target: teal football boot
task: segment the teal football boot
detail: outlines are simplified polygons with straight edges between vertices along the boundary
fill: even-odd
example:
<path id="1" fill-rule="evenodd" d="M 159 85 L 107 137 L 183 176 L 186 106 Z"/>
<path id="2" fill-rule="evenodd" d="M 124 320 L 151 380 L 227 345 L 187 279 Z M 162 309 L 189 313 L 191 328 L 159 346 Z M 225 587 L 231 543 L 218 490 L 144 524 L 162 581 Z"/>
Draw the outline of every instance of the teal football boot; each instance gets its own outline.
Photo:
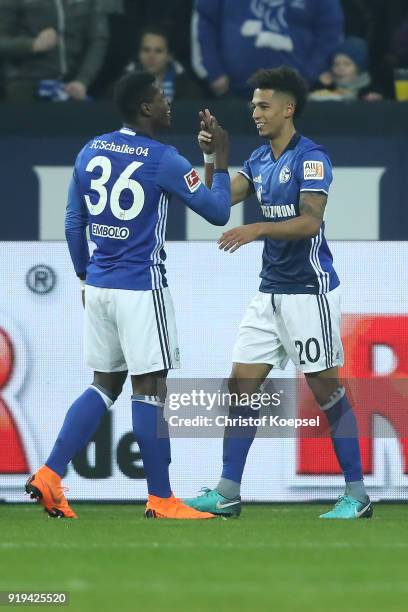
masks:
<path id="1" fill-rule="evenodd" d="M 328 519 L 348 519 L 371 518 L 373 514 L 373 508 L 369 497 L 366 502 L 363 503 L 348 495 L 341 495 L 338 499 L 333 509 L 319 516 L 319 518 Z"/>
<path id="2" fill-rule="evenodd" d="M 241 498 L 239 497 L 232 499 L 228 499 L 219 494 L 216 489 L 212 490 L 208 488 L 201 489 L 202 494 L 194 498 L 184 499 L 183 502 L 187 505 L 201 512 L 208 512 L 228 518 L 236 518 L 240 515 L 241 509 Z"/>

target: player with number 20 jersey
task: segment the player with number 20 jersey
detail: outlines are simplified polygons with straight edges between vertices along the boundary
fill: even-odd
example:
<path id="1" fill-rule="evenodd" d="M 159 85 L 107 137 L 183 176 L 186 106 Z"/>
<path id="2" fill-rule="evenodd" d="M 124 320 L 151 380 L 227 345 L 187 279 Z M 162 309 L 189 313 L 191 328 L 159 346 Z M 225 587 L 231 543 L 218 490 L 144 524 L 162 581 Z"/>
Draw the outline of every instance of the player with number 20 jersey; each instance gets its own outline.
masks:
<path id="1" fill-rule="evenodd" d="M 324 236 L 324 213 L 332 177 L 331 162 L 324 148 L 296 132 L 293 119 L 301 113 L 306 101 L 307 86 L 297 72 L 286 66 L 270 70 L 258 70 L 249 81 L 254 89 L 252 101 L 253 119 L 259 135 L 269 141 L 255 150 L 232 181 L 232 205 L 255 193 L 264 218 L 263 222 L 245 225 L 226 231 L 219 240 L 220 248 L 231 253 L 246 244 L 260 238 L 264 240 L 260 290 L 249 305 L 240 325 L 233 353 L 233 366 L 229 381 L 230 391 L 239 397 L 255 395 L 272 368 L 284 368 L 290 359 L 303 374 L 318 404 L 327 417 L 334 450 L 345 480 L 345 490 L 332 510 L 320 516 L 325 519 L 351 519 L 371 517 L 373 512 L 363 479 L 356 418 L 339 379 L 338 367 L 343 365 L 343 349 L 340 334 L 340 295 L 339 280 L 333 266 L 332 256 Z M 203 495 L 186 501 L 194 509 L 238 516 L 241 507 L 240 486 L 247 456 L 256 433 L 256 427 L 238 428 L 229 427 L 224 438 L 223 468 L 220 481 L 215 489 L 206 489 Z M 208 131 L 214 117 L 208 114 L 203 118 L 199 140 L 205 154 L 209 155 L 212 139 Z M 236 416 L 251 417 L 252 408 L 243 406 L 242 400 L 230 409 Z M 211 164 L 206 162 L 206 181 L 211 175 Z"/>

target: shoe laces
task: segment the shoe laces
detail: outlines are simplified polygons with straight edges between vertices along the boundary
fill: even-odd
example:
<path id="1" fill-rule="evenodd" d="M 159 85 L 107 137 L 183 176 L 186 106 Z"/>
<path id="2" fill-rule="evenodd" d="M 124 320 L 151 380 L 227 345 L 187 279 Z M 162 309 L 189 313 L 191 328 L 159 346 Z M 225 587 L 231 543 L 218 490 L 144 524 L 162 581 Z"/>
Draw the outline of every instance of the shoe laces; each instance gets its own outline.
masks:
<path id="1" fill-rule="evenodd" d="M 211 489 L 207 487 L 202 487 L 199 492 L 201 493 L 200 497 L 209 496 L 215 493 L 215 489 Z"/>
<path id="2" fill-rule="evenodd" d="M 345 504 L 349 505 L 354 506 L 357 500 L 355 500 L 351 497 L 347 495 L 340 495 L 335 505 L 335 507 L 338 507 Z"/>
<path id="3" fill-rule="evenodd" d="M 57 495 L 60 496 L 58 500 L 58 503 L 64 503 L 68 504 L 68 503 L 65 497 L 65 492 L 69 491 L 69 487 L 61 485 L 57 485 L 55 488 L 56 492 L 57 490 Z"/>

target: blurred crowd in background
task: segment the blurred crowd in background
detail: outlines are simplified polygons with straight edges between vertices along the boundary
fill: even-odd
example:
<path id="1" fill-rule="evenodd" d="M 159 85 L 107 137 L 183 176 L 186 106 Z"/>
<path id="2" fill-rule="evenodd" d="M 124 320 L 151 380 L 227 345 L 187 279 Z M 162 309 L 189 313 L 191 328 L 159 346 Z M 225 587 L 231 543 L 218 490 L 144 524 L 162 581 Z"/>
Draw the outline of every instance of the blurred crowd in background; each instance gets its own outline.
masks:
<path id="1" fill-rule="evenodd" d="M 112 99 L 115 83 L 125 72 L 142 69 L 152 72 L 170 100 L 219 97 L 248 97 L 247 79 L 256 69 L 287 64 L 299 70 L 309 84 L 311 98 L 315 100 L 355 100 L 408 99 L 408 0 L 0 0 L 0 50 L 1 100 L 9 102 L 54 101 L 92 101 Z"/>

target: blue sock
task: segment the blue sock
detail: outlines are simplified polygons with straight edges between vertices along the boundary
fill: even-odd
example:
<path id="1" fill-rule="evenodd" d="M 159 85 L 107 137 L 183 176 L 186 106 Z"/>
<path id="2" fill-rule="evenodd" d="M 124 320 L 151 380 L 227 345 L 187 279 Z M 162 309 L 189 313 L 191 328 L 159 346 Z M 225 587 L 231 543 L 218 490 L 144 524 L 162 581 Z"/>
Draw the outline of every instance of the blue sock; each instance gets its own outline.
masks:
<path id="1" fill-rule="evenodd" d="M 340 388 L 326 405 L 322 407 L 327 417 L 330 427 L 333 446 L 340 466 L 343 472 L 346 482 L 362 481 L 363 479 L 358 434 L 358 429 L 356 419 L 353 410 L 346 397 L 344 388 Z"/>
<path id="2" fill-rule="evenodd" d="M 169 498 L 172 494 L 169 478 L 169 466 L 171 462 L 171 455 L 168 425 L 163 416 L 163 408 L 158 397 L 153 396 L 135 395 L 132 398 L 132 409 L 133 431 L 141 453 L 149 494 L 164 498 Z"/>
<path id="3" fill-rule="evenodd" d="M 257 426 L 246 426 L 234 425 L 225 427 L 223 447 L 223 469 L 221 479 L 226 479 L 240 484 L 249 450 L 256 435 Z M 259 416 L 259 412 L 249 407 L 243 406 L 231 408 L 229 418 L 239 418 L 237 417 L 247 418 L 251 417 L 256 418 Z"/>
<path id="4" fill-rule="evenodd" d="M 96 430 L 104 413 L 114 402 L 102 392 L 91 386 L 72 404 L 67 413 L 62 427 L 60 431 L 51 453 L 45 464 L 51 469 L 62 477 L 68 464 L 71 460 L 89 441 Z"/>

